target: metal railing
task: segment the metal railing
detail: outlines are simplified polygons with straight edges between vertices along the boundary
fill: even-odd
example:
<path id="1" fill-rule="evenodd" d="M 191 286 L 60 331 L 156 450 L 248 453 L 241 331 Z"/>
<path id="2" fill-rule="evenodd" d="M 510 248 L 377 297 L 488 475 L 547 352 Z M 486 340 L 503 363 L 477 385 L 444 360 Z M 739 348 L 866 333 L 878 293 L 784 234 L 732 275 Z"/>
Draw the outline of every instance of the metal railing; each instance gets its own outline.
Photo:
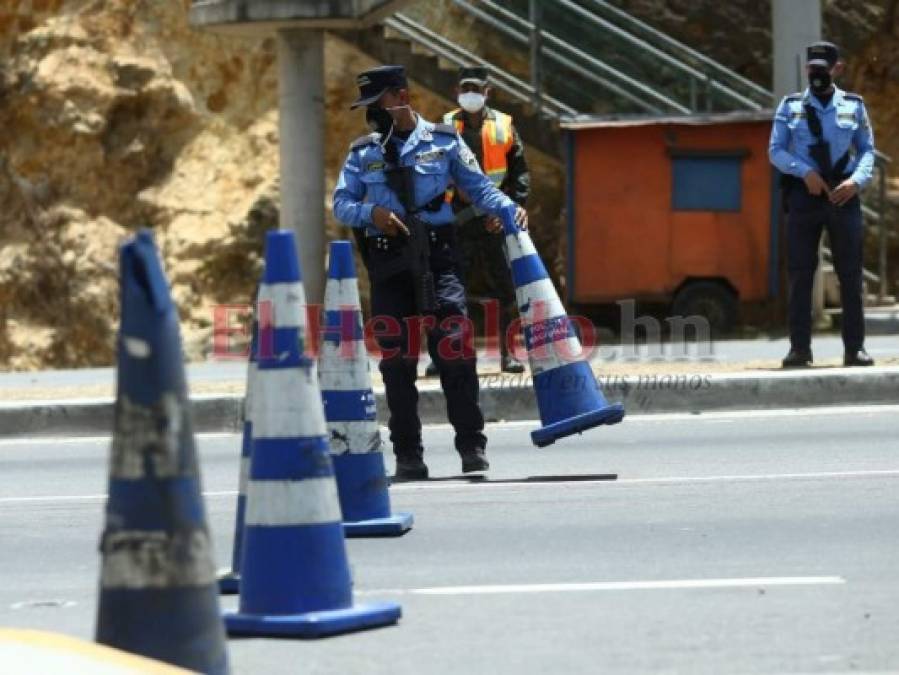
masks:
<path id="1" fill-rule="evenodd" d="M 492 85 L 525 104 L 533 101 L 537 92 L 533 86 L 443 37 L 407 16 L 398 13 L 384 21 L 384 25 L 414 43 L 425 48 L 433 54 L 458 66 L 478 65 L 486 68 L 492 77 Z M 541 93 L 540 98 L 545 110 L 553 117 L 558 117 L 562 114 L 576 114 L 577 110 L 551 96 Z"/>
<path id="2" fill-rule="evenodd" d="M 529 73 L 515 75 L 492 64 L 399 12 L 384 22 L 387 27 L 439 57 L 459 66 L 476 64 L 488 68 L 495 86 L 520 102 L 531 104 L 535 110 L 552 118 L 592 111 L 589 106 L 597 98 L 596 87 L 634 111 L 653 114 L 687 114 L 716 109 L 759 110 L 774 105 L 772 92 L 604 0 L 450 0 L 457 8 L 518 46 Z M 886 173 L 892 158 L 878 151 L 875 160 L 877 185 L 862 206 L 865 219 L 878 227 L 877 275 L 865 270 L 865 279 L 878 285 L 878 297 L 882 302 L 889 294 L 887 249 L 891 239 L 898 237 L 887 217 Z M 668 88 L 634 68 L 629 73 L 623 68 L 640 57 L 660 66 L 652 71 L 667 69 L 675 78 Z M 605 45 L 612 55 L 604 55 L 596 45 Z M 572 21 L 585 29 L 571 33 Z M 593 39 L 578 42 L 574 37 L 583 34 Z M 568 36 L 560 16 L 566 17 Z"/>

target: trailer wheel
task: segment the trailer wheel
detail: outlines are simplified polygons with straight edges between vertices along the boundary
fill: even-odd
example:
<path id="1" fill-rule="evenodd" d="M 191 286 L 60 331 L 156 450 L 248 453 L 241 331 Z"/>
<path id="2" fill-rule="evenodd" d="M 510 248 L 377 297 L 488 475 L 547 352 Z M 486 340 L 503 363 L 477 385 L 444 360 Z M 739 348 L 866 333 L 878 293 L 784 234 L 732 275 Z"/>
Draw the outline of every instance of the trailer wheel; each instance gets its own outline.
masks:
<path id="1" fill-rule="evenodd" d="M 714 336 L 733 331 L 738 319 L 738 303 L 735 293 L 722 284 L 714 281 L 692 281 L 684 285 L 676 295 L 672 304 L 672 315 L 684 317 L 697 315 L 707 318 Z"/>

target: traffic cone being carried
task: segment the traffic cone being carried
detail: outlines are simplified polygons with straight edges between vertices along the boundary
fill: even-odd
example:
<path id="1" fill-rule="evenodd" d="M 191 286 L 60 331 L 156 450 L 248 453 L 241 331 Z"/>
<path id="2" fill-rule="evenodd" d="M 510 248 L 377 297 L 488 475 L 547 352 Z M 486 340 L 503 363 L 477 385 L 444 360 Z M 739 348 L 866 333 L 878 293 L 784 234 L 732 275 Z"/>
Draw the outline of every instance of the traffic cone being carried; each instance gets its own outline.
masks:
<path id="1" fill-rule="evenodd" d="M 204 673 L 228 673 L 228 668 L 210 537 L 205 516 L 185 379 L 177 315 L 150 231 L 142 231 L 120 249 L 121 321 L 118 345 L 117 397 L 110 464 L 106 522 L 100 545 L 102 560 L 96 642 Z"/>
<path id="2" fill-rule="evenodd" d="M 589 363 L 579 356 L 582 352 L 579 339 L 528 233 L 518 228 L 514 221 L 515 207 L 507 207 L 502 213 L 505 243 L 517 300 L 542 426 L 531 434 L 533 443 L 539 447 L 550 445 L 556 440 L 604 424 L 615 424 L 623 419 L 625 412 L 621 403 L 609 404 L 601 393 Z"/>
<path id="3" fill-rule="evenodd" d="M 239 475 L 239 485 L 232 552 L 232 570 L 220 574 L 218 580 L 220 592 L 224 594 L 235 594 L 239 592 L 240 569 L 241 561 L 247 486 L 252 446 L 252 425 L 257 373 L 257 322 L 253 320 L 246 381 L 246 388 L 243 409 L 243 429 Z"/>
<path id="4" fill-rule="evenodd" d="M 391 514 L 387 475 L 381 450 L 382 444 L 376 417 L 376 406 L 372 387 L 368 356 L 363 337 L 362 318 L 352 246 L 349 241 L 335 241 L 330 244 L 329 269 L 325 295 L 324 337 L 319 358 L 320 379 L 324 409 L 346 536 L 399 536 L 408 531 L 413 525 L 413 514 L 403 513 Z"/>
<path id="5" fill-rule="evenodd" d="M 257 386 L 253 412 L 253 445 L 248 485 L 241 569 L 239 612 L 225 614 L 225 624 L 230 634 L 314 637 L 396 623 L 402 611 L 397 603 L 377 603 L 354 607 L 338 494 L 331 460 L 315 362 L 304 354 L 306 304 L 293 233 L 281 230 L 267 233 L 264 274 L 257 311 L 259 325 Z"/>

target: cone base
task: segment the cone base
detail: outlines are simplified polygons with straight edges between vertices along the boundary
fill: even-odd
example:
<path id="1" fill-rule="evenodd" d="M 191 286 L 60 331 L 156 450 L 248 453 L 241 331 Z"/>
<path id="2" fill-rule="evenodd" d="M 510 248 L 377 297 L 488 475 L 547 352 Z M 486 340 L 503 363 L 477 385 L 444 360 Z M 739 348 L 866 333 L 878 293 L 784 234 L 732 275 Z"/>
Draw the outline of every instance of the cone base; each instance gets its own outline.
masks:
<path id="1" fill-rule="evenodd" d="M 218 583 L 219 593 L 225 595 L 231 595 L 239 593 L 240 574 L 232 571 L 227 572 L 221 572 L 218 578 Z"/>
<path id="2" fill-rule="evenodd" d="M 344 533 L 347 538 L 356 537 L 394 537 L 401 536 L 412 528 L 414 519 L 412 513 L 396 513 L 388 517 L 349 522 L 343 522 Z"/>
<path id="3" fill-rule="evenodd" d="M 613 404 L 593 411 L 575 416 L 541 427 L 531 433 L 532 441 L 537 447 L 544 447 L 549 445 L 561 438 L 569 436 L 603 424 L 614 424 L 620 422 L 626 413 L 622 404 Z"/>
<path id="4" fill-rule="evenodd" d="M 382 602 L 356 606 L 345 609 L 313 612 L 290 615 L 253 615 L 237 613 L 225 613 L 224 618 L 227 634 L 237 636 L 261 636 L 315 638 L 396 624 L 402 615 L 400 604 L 389 602 Z"/>

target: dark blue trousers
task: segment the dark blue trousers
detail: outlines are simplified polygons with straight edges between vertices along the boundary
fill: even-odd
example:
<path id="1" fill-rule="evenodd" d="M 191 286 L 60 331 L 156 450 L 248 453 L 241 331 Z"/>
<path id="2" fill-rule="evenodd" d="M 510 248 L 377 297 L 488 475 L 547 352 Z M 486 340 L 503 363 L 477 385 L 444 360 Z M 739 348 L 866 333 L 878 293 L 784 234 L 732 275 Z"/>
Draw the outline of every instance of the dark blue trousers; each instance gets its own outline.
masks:
<path id="1" fill-rule="evenodd" d="M 431 267 L 434 276 L 437 304 L 434 317 L 418 317 L 415 301 L 413 278 L 409 272 L 402 272 L 384 280 L 373 281 L 371 287 L 371 303 L 372 317 L 388 317 L 398 330 L 396 335 L 386 335 L 385 322 L 378 326 L 377 340 L 383 354 L 379 369 L 383 377 L 390 414 L 389 425 L 391 440 L 398 458 L 413 458 L 422 456 L 421 424 L 418 412 L 418 392 L 416 386 L 420 326 L 427 321 L 427 349 L 439 369 L 441 386 L 446 398 L 448 420 L 455 429 L 455 448 L 461 451 L 477 447 L 486 448 L 483 417 L 479 404 L 479 383 L 477 379 L 473 329 L 468 329 L 465 291 L 458 270 L 456 253 L 451 243 L 432 248 Z"/>
<path id="2" fill-rule="evenodd" d="M 835 268 L 840 284 L 842 312 L 842 336 L 846 352 L 862 349 L 864 342 L 863 285 L 863 223 L 860 202 L 857 196 L 841 207 L 832 206 L 826 199 L 809 195 L 804 186 L 796 186 L 790 193 L 787 234 L 789 285 L 789 329 L 792 349 L 810 350 L 812 312 L 811 301 L 814 275 L 818 262 L 818 250 L 823 228 L 827 229 Z"/>

